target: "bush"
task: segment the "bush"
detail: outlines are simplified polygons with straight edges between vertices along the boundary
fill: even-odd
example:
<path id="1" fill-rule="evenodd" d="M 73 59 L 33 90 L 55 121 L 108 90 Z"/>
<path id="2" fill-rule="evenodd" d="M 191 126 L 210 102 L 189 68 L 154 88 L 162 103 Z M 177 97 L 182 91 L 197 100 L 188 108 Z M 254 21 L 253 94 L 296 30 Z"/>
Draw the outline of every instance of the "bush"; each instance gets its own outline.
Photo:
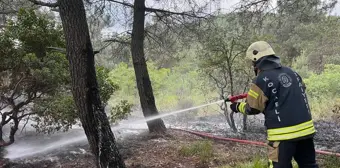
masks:
<path id="1" fill-rule="evenodd" d="M 115 106 L 113 106 L 110 112 L 110 122 L 115 123 L 120 120 L 125 119 L 130 115 L 132 110 L 131 110 L 133 105 L 127 102 L 129 101 L 125 100 L 122 100 L 120 103 Z"/>
<path id="2" fill-rule="evenodd" d="M 307 86 L 307 91 L 308 93 L 311 97 L 320 99 L 321 98 L 325 98 L 322 96 L 328 96 L 326 97 L 332 98 L 339 95 L 340 93 L 340 65 L 327 64 L 326 66 L 325 64 L 325 69 L 320 75 L 314 74 L 309 77 L 309 78 L 305 79 L 305 82 Z"/>
<path id="3" fill-rule="evenodd" d="M 312 112 L 315 117 L 320 118 L 328 116 L 328 117 L 332 117 L 332 111 L 336 110 L 337 107 L 340 106 L 340 95 L 339 97 L 340 91 L 340 65 L 327 64 L 324 71 L 319 75 L 313 74 L 308 78 L 304 79 L 307 87 L 307 92 Z"/>
<path id="4" fill-rule="evenodd" d="M 296 58 L 295 59 L 292 64 L 292 68 L 297 71 L 302 78 L 307 78 L 313 73 L 309 70 L 308 65 L 308 57 L 304 55 L 302 55 Z"/>
<path id="5" fill-rule="evenodd" d="M 167 111 L 172 110 L 178 108 L 184 107 L 184 105 L 194 106 L 202 103 L 206 101 L 205 99 L 209 99 L 211 95 L 209 94 L 204 94 L 203 91 L 206 87 L 204 87 L 204 83 L 196 69 L 184 64 L 179 65 L 171 69 L 167 68 L 160 68 L 156 67 L 153 62 L 149 61 L 147 64 L 150 77 L 157 107 L 161 111 Z M 133 67 L 128 64 L 124 63 L 120 63 L 109 73 L 108 77 L 109 81 L 116 85 L 119 89 L 114 94 L 115 100 L 111 99 L 110 101 L 110 105 L 118 104 L 117 100 L 124 99 L 133 104 L 138 105 L 140 104 L 138 94 L 138 92 L 135 81 L 135 75 Z"/>

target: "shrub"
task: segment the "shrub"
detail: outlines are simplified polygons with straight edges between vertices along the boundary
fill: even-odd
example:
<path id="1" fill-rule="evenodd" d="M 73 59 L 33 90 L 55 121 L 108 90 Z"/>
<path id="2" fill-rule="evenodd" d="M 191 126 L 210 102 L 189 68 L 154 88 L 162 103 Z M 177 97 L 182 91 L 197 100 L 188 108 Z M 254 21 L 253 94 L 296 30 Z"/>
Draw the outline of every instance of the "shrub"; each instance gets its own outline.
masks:
<path id="1" fill-rule="evenodd" d="M 332 113 L 340 104 L 339 97 L 340 91 L 340 65 L 327 64 L 324 71 L 319 75 L 313 74 L 308 78 L 304 79 L 307 87 L 307 92 L 312 112 L 315 117 L 326 117 L 324 116 L 332 117 Z"/>

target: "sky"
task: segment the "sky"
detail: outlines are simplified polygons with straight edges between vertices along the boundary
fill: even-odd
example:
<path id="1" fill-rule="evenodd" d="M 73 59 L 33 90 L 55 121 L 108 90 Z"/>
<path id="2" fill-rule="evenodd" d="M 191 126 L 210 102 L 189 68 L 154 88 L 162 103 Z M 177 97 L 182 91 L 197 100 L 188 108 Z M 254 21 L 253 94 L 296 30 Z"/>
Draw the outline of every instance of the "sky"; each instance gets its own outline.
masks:
<path id="1" fill-rule="evenodd" d="M 174 11 L 186 11 L 190 10 L 190 8 L 188 4 L 182 2 L 187 2 L 187 0 L 169 0 L 165 1 L 161 0 L 146 0 L 146 6 L 148 7 L 157 8 Z M 229 12 L 233 10 L 237 7 L 240 0 L 196 0 L 194 1 L 198 3 L 198 5 L 206 4 L 204 3 L 212 1 L 218 2 L 214 4 L 216 5 L 211 5 L 209 6 L 210 12 L 214 12 L 217 8 L 221 8 L 221 12 L 225 13 Z M 122 23 L 118 21 L 112 27 L 104 29 L 102 33 L 110 36 L 111 32 L 116 32 L 121 33 L 127 31 L 127 27 L 123 26 L 126 23 Z M 340 15 L 340 5 L 338 2 L 335 7 L 331 13 L 331 15 Z M 133 0 L 123 0 L 126 2 L 133 3 Z M 277 4 L 273 3 L 272 8 Z M 323 0 L 326 1 L 330 1 L 328 0 Z M 275 2 L 277 1 L 273 1 L 271 2 Z"/>

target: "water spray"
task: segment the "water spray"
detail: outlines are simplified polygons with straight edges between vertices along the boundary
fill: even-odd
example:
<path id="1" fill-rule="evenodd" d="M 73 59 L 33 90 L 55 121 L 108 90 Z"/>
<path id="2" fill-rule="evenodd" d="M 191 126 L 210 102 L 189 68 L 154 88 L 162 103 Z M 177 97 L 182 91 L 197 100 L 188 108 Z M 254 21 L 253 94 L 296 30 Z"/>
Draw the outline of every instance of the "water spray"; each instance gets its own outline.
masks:
<path id="1" fill-rule="evenodd" d="M 189 108 L 178 110 L 167 113 L 162 114 L 155 116 L 150 117 L 143 119 L 135 121 L 132 123 L 146 122 L 161 118 L 162 118 L 173 115 L 181 113 L 186 112 L 197 109 L 212 105 L 220 103 L 221 103 L 225 100 L 219 100 L 215 102 L 214 102 L 201 105 Z"/>
<path id="2" fill-rule="evenodd" d="M 173 115 L 181 113 L 186 112 L 197 109 L 212 105 L 224 102 L 224 101 L 229 102 L 234 102 L 240 99 L 243 99 L 247 97 L 247 94 L 246 93 L 242 94 L 233 96 L 227 96 L 229 97 L 225 99 L 227 100 L 220 100 L 213 102 L 197 106 L 184 109 L 174 111 L 167 113 L 162 114 L 155 116 L 150 117 L 143 119 L 131 122 L 134 123 L 146 122 L 151 121 L 157 119 L 162 118 Z"/>
<path id="3" fill-rule="evenodd" d="M 7 147 L 7 148 L 9 152 L 5 157 L 6 158 L 15 159 L 32 156 L 33 155 L 46 152 L 57 149 L 61 148 L 63 146 L 67 146 L 73 144 L 75 144 L 81 142 L 86 141 L 86 136 L 84 135 L 77 135 L 77 136 L 52 142 L 53 143 L 46 144 L 45 147 L 39 146 L 40 147 L 35 147 L 29 144 L 29 148 L 25 142 L 24 147 L 16 146 L 15 144 Z M 130 121 L 126 124 L 131 125 L 133 125 L 146 122 L 157 119 L 189 111 L 220 103 L 221 103 L 225 100 L 219 100 L 214 102 L 189 108 L 173 111 L 168 113 L 162 114 L 139 120 L 134 121 Z M 119 126 L 114 126 L 110 128 L 113 130 L 118 130 L 122 128 L 121 125 L 117 125 Z M 99 138 L 103 138 L 101 136 L 101 134 Z"/>

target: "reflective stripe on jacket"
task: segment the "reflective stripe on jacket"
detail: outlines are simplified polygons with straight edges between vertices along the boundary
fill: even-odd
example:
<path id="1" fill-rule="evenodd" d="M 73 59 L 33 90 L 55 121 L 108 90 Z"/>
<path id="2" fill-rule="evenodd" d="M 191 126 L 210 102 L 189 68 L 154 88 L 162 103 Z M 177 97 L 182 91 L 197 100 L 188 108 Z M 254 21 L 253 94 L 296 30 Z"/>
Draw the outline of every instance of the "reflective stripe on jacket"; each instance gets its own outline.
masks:
<path id="1" fill-rule="evenodd" d="M 246 103 L 241 103 L 238 107 L 240 112 L 250 115 L 262 113 L 265 115 L 265 126 L 267 127 L 268 141 L 291 140 L 314 134 L 316 132 L 311 115 L 307 97 L 305 90 L 305 86 L 301 78 L 298 74 L 288 67 L 281 66 L 275 68 L 262 71 L 253 81 L 250 87 L 246 101 Z"/>

